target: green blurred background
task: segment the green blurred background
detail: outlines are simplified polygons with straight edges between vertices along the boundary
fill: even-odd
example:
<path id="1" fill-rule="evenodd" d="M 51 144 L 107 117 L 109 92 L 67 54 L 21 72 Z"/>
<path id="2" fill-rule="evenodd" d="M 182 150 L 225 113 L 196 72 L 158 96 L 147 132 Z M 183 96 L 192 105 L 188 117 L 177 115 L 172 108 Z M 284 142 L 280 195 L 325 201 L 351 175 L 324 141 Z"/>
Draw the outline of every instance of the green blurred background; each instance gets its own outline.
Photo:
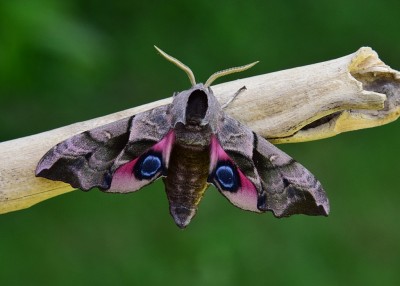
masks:
<path id="1" fill-rule="evenodd" d="M 26 210 L 0 215 L 0 285 L 7 285 L 225 285 L 400 285 L 400 237 L 399 212 L 400 196 L 398 159 L 400 155 L 399 122 L 377 128 L 348 133 L 329 139 L 280 147 L 310 169 L 323 183 L 331 202 L 331 214 L 328 218 L 300 216 L 277 220 L 271 214 L 257 215 L 232 207 L 213 187 L 208 190 L 196 217 L 185 231 L 179 230 L 169 215 L 167 201 L 160 181 L 135 194 L 123 196 L 105 194 L 98 191 L 86 193 L 77 191 L 51 199 Z M 378 52 L 382 60 L 396 69 L 400 70 L 399 1 L 151 1 L 95 1 L 85 0 L 53 1 L 47 0 L 7 1 L 0 1 L 0 141 L 17 138 L 118 111 L 166 97 L 189 86 L 188 79 L 182 72 L 160 57 L 153 48 L 154 43 L 190 66 L 198 79 L 204 80 L 214 71 L 259 60 L 259 64 L 241 77 L 265 73 L 332 59 L 354 52 L 361 46 L 370 46 Z"/>

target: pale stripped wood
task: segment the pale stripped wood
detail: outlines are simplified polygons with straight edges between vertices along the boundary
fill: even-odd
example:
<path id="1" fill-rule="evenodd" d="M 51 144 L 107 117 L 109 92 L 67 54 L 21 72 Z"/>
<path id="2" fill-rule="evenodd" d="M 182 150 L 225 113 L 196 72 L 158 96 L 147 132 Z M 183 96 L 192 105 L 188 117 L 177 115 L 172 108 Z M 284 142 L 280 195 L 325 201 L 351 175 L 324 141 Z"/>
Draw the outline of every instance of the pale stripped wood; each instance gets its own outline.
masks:
<path id="1" fill-rule="evenodd" d="M 221 84 L 212 87 L 222 104 L 226 102 L 244 85 L 247 89 L 231 102 L 225 110 L 228 114 L 245 124 L 274 143 L 284 143 L 308 141 L 334 136 L 342 132 L 378 126 L 396 120 L 400 115 L 400 73 L 392 69 L 381 61 L 371 48 L 361 48 L 357 52 L 344 57 L 329 61 L 282 71 L 247 78 Z M 34 177 L 34 171 L 39 160 L 49 149 L 61 141 L 81 132 L 171 102 L 171 98 L 155 102 L 91 120 L 74 124 L 27 137 L 0 143 L 0 213 L 5 213 L 26 208 L 47 199 L 74 190 L 67 184 Z"/>

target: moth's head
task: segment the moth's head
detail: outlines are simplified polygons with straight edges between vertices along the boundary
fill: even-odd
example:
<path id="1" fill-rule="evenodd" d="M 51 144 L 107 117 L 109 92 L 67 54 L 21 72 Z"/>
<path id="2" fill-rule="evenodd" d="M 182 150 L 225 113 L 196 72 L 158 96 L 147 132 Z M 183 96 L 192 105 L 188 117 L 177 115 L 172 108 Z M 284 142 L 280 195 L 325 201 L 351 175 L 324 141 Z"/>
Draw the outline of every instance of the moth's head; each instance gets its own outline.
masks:
<path id="1" fill-rule="evenodd" d="M 175 94 L 171 108 L 171 114 L 175 125 L 181 123 L 186 126 L 205 126 L 209 125 L 210 127 L 215 126 L 216 121 L 220 115 L 221 107 L 218 101 L 214 95 L 210 87 L 206 87 L 204 84 L 200 83 L 187 90 Z"/>
<path id="2" fill-rule="evenodd" d="M 204 126 L 209 125 L 211 128 L 216 125 L 214 123 L 220 115 L 221 107 L 214 95 L 210 87 L 213 82 L 220 77 L 230 74 L 243 71 L 248 69 L 255 65 L 258 61 L 244 66 L 236 67 L 220 71 L 212 74 L 204 84 L 201 83 L 197 84 L 193 73 L 191 69 L 178 60 L 167 54 L 155 46 L 156 50 L 169 61 L 181 68 L 187 74 L 192 85 L 190 89 L 175 94 L 172 106 L 171 107 L 171 112 L 175 125 L 181 123 L 187 126 Z"/>

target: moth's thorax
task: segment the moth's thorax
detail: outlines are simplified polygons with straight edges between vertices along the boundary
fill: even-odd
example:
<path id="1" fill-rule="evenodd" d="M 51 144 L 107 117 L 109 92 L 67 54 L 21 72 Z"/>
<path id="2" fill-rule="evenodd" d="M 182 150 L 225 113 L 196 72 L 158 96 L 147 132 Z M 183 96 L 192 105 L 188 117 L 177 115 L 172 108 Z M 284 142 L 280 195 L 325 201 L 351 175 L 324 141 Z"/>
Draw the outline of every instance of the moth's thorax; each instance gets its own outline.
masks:
<path id="1" fill-rule="evenodd" d="M 218 120 L 221 115 L 221 107 L 210 88 L 206 87 L 202 84 L 198 84 L 187 90 L 183 91 L 175 95 L 170 111 L 172 118 L 173 128 L 182 128 L 182 124 L 188 131 L 199 129 L 201 127 L 208 127 L 214 134 Z"/>
<path id="2" fill-rule="evenodd" d="M 186 125 L 179 123 L 174 127 L 175 137 L 175 145 L 181 145 L 197 147 L 208 147 L 211 143 L 211 139 L 212 131 L 209 125 L 202 126 L 196 125 Z"/>

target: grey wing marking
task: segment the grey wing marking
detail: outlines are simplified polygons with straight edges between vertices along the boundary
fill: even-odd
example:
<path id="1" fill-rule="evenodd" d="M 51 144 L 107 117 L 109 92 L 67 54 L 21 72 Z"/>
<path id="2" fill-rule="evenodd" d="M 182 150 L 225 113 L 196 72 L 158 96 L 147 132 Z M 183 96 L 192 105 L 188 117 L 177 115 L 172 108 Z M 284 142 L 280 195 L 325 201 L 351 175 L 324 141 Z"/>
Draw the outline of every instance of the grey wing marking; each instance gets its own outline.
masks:
<path id="1" fill-rule="evenodd" d="M 276 217 L 284 217 L 296 214 L 319 215 L 329 215 L 329 201 L 320 183 L 308 170 L 285 153 L 260 136 L 255 134 L 255 144 L 254 148 L 253 159 L 260 176 L 262 182 L 263 190 L 259 198 L 258 207 L 262 210 L 271 210 Z"/>
<path id="2" fill-rule="evenodd" d="M 122 164 L 137 157 L 163 137 L 167 133 L 170 128 L 170 122 L 166 114 L 169 106 L 162 106 L 157 108 L 92 129 L 74 136 L 58 144 L 51 149 L 41 158 L 36 169 L 36 176 L 65 182 L 76 188 L 87 190 L 96 187 L 106 190 L 110 187 L 113 172 Z"/>

